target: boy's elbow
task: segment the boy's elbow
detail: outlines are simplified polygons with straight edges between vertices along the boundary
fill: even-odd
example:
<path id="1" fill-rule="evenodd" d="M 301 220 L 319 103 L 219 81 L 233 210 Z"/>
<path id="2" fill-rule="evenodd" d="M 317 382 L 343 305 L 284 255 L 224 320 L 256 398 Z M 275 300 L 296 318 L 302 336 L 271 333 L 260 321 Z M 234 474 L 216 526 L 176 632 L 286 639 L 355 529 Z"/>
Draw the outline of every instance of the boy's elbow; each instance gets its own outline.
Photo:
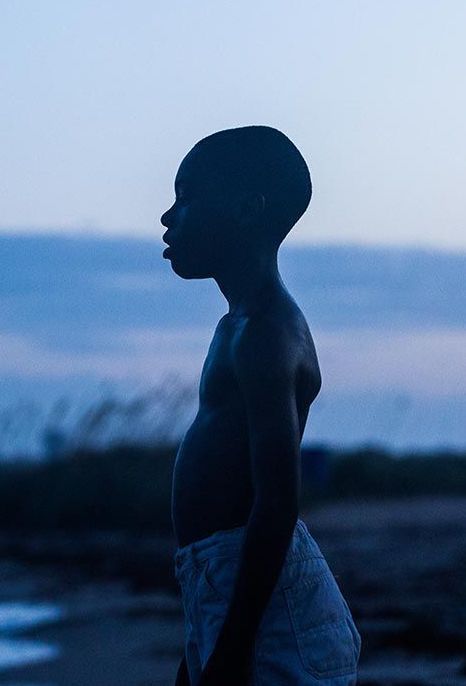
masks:
<path id="1" fill-rule="evenodd" d="M 298 489 L 285 489 L 258 494 L 256 496 L 254 505 L 256 510 L 264 513 L 271 520 L 276 519 L 281 522 L 285 522 L 296 523 L 299 515 L 299 494 Z"/>
<path id="2" fill-rule="evenodd" d="M 314 380 L 313 381 L 313 385 L 314 399 L 316 398 L 320 391 L 322 386 L 322 377 L 319 369 L 317 368 Z"/>

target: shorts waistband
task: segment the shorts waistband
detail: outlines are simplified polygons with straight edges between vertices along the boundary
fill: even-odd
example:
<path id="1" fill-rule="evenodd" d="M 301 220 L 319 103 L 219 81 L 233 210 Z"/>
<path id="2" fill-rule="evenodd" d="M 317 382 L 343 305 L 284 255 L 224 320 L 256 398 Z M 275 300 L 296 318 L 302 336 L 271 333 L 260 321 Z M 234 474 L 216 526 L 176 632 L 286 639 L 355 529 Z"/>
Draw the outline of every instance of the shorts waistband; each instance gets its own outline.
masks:
<path id="1" fill-rule="evenodd" d="M 175 573 L 179 574 L 182 568 L 193 565 L 198 566 L 209 558 L 220 556 L 237 556 L 240 552 L 246 531 L 247 525 L 224 530 L 219 530 L 207 537 L 197 540 L 177 549 L 175 553 Z M 310 533 L 304 521 L 298 518 L 293 533 L 287 553 L 285 563 L 290 563 L 314 557 L 324 557 L 317 543 Z"/>

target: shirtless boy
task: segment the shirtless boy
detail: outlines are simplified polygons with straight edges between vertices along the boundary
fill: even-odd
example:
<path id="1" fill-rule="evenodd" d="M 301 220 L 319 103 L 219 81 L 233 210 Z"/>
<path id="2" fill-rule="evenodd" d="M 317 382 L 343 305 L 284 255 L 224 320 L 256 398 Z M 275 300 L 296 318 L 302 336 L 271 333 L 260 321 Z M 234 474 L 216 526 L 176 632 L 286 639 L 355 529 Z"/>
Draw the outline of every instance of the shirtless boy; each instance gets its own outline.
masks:
<path id="1" fill-rule="evenodd" d="M 355 683 L 361 640 L 347 604 L 317 544 L 299 517 L 301 474 L 300 446 L 310 406 L 320 391 L 321 377 L 314 344 L 305 317 L 282 281 L 277 264 L 277 251 L 282 241 L 306 209 L 312 196 L 309 169 L 297 148 L 282 132 L 268 126 L 247 126 L 214 133 L 198 142 L 182 161 L 175 179 L 176 202 L 160 217 L 166 230 L 162 239 L 170 246 L 163 251 L 174 272 L 183 279 L 213 278 L 228 302 L 228 311 L 218 322 L 201 373 L 198 411 L 179 448 L 173 474 L 172 519 L 178 546 L 175 557 L 175 573 L 181 588 L 185 620 L 185 649 L 176 678 L 176 686 L 303 686 L 318 683 L 327 686 L 348 686 Z"/>

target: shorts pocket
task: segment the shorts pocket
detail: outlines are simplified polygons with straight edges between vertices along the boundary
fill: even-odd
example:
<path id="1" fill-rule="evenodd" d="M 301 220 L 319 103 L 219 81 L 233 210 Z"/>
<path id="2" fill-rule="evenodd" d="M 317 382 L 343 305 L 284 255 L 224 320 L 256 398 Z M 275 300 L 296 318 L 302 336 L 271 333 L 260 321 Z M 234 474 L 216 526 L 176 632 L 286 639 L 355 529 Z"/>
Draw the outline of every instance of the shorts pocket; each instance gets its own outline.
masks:
<path id="1" fill-rule="evenodd" d="M 197 578 L 196 569 L 193 567 L 187 567 L 182 572 L 177 574 L 177 579 L 179 587 L 180 588 L 184 611 L 186 616 L 190 616 L 192 607 L 196 594 Z"/>
<path id="2" fill-rule="evenodd" d="M 229 603 L 232 595 L 235 582 L 238 565 L 237 560 L 226 557 L 217 557 L 208 559 L 204 562 L 201 568 L 201 584 L 204 594 L 210 595 L 220 602 L 227 604 Z"/>
<path id="3" fill-rule="evenodd" d="M 356 671 L 360 645 L 358 647 L 350 616 L 343 601 L 341 593 L 330 570 L 326 575 L 283 589 L 299 655 L 304 669 L 318 678 L 338 676 Z"/>

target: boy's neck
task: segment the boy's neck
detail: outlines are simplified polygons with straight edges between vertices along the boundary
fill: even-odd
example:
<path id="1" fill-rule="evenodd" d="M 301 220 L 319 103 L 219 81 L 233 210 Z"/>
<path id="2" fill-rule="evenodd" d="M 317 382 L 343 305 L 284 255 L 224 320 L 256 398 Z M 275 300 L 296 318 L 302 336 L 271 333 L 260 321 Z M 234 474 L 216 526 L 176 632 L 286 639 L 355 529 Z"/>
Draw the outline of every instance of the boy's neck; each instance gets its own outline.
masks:
<path id="1" fill-rule="evenodd" d="M 229 315 L 236 317 L 247 316 L 262 309 L 270 300 L 272 295 L 286 290 L 278 269 L 276 251 L 271 253 L 258 255 L 250 253 L 242 255 L 241 260 L 233 260 L 227 265 L 223 267 L 221 272 L 214 277 L 221 291 L 229 303 Z"/>

